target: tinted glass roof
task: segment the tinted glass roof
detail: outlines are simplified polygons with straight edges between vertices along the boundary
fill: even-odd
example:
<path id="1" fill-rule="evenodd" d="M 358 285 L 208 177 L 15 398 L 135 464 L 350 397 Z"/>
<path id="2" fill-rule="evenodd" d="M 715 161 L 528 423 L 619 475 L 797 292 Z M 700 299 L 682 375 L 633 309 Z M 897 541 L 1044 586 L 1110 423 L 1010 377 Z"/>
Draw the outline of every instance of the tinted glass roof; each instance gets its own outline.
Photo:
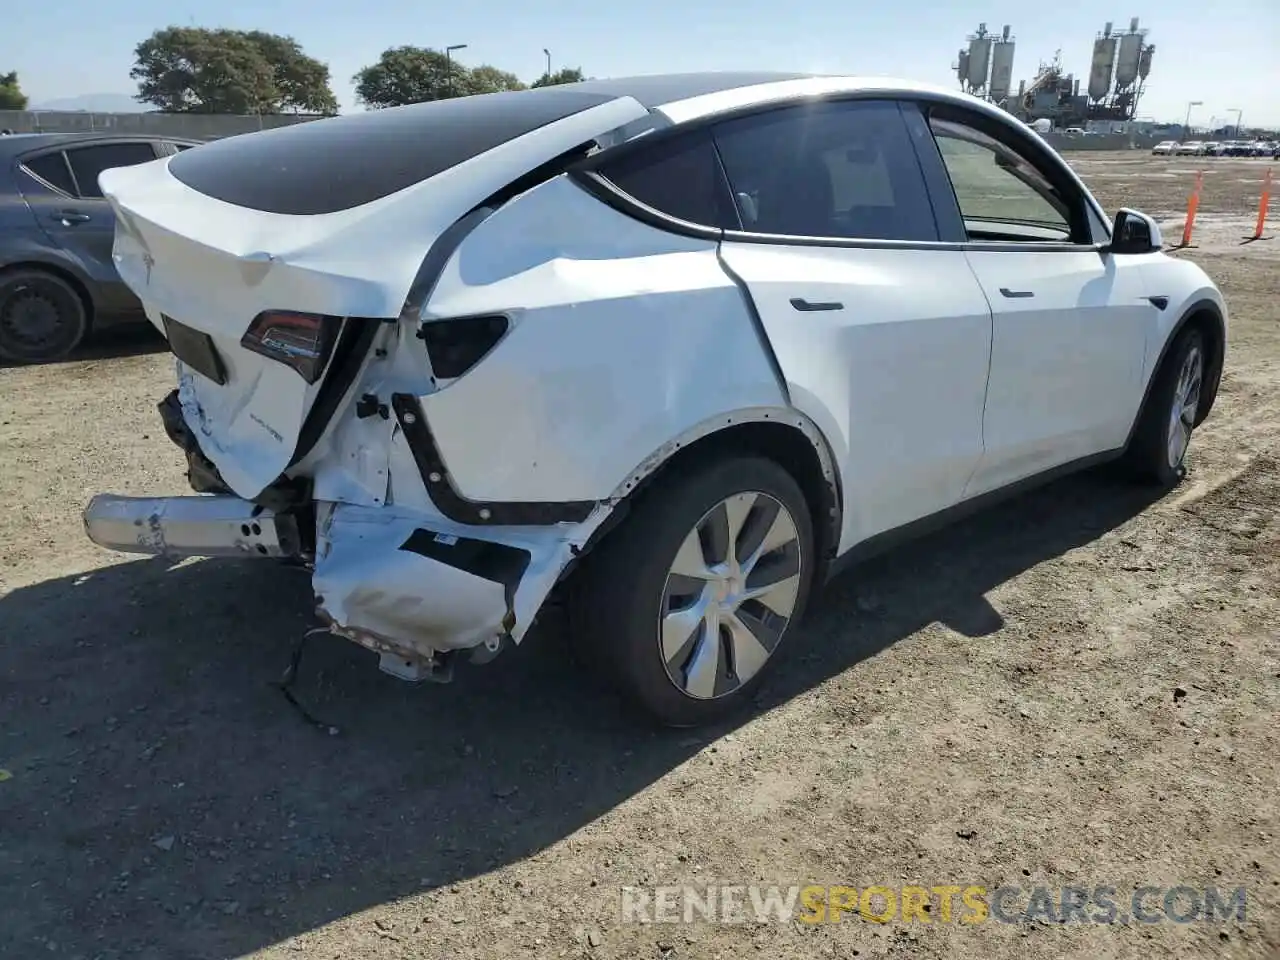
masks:
<path id="1" fill-rule="evenodd" d="M 220 140 L 181 153 L 170 161 L 169 172 L 180 181 L 203 194 L 237 205 L 278 214 L 317 215 L 352 208 L 394 193 L 536 129 L 615 98 L 610 94 L 586 91 L 576 84 L 429 102 L 341 116 Z"/>
<path id="2" fill-rule="evenodd" d="M 808 74 L 755 72 L 715 72 L 657 75 L 587 81 L 530 90 L 429 102 L 308 122 L 214 142 L 179 154 L 168 165 L 173 176 L 197 191 L 232 204 L 273 213 L 303 215 L 325 214 L 365 204 L 417 183 L 535 129 L 611 100 L 631 97 L 650 110 L 662 104 L 734 88 L 804 77 Z"/>

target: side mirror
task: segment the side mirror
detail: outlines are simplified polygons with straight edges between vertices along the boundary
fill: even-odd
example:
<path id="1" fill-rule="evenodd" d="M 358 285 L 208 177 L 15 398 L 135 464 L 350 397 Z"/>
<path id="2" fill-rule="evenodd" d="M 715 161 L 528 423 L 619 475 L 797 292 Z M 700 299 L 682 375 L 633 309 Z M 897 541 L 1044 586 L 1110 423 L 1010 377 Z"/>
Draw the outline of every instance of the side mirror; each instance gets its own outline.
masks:
<path id="1" fill-rule="evenodd" d="M 1133 254 L 1154 252 L 1160 250 L 1163 245 L 1161 232 L 1157 223 L 1150 217 L 1133 209 L 1123 208 L 1116 214 L 1113 226 L 1111 242 L 1106 251 L 1115 254 Z"/>

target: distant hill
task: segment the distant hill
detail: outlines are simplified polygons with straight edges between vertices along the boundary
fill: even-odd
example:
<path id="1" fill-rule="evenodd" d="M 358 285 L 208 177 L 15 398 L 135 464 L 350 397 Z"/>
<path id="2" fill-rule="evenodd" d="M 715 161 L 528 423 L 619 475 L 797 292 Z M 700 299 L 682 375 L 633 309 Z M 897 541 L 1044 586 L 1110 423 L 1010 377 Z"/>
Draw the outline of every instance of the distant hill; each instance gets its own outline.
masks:
<path id="1" fill-rule="evenodd" d="M 54 99 L 31 105 L 29 109 L 55 111 L 80 111 L 106 113 L 137 113 L 148 112 L 150 108 L 138 102 L 130 94 L 116 93 L 94 93 L 70 97 Z"/>

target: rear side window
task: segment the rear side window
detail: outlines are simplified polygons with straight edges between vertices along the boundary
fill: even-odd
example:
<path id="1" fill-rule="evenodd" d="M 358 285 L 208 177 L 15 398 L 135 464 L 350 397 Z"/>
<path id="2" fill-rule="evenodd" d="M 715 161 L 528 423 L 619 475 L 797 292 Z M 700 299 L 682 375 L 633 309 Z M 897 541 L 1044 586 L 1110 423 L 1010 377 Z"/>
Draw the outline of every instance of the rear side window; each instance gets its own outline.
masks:
<path id="1" fill-rule="evenodd" d="M 703 131 L 694 134 L 664 141 L 639 149 L 602 166 L 599 172 L 622 191 L 641 203 L 660 212 L 687 222 L 714 227 L 738 228 L 738 224 L 710 134 Z"/>
<path id="2" fill-rule="evenodd" d="M 277 214 L 320 215 L 364 205 L 408 187 L 536 129 L 611 100 L 613 96 L 572 90 L 572 85 L 428 102 L 320 120 L 214 141 L 173 157 L 168 172 L 194 190 L 231 204 Z"/>
<path id="3" fill-rule="evenodd" d="M 74 196 L 76 192 L 73 180 L 62 151 L 57 151 L 24 160 L 23 166 L 50 185 L 69 195 Z"/>
<path id="4" fill-rule="evenodd" d="M 805 104 L 725 123 L 715 130 L 715 140 L 746 232 L 801 237 L 913 241 L 937 241 L 938 234 L 925 183 L 904 119 L 896 103 L 877 101 Z"/>
<path id="5" fill-rule="evenodd" d="M 98 183 L 98 175 L 106 169 L 136 165 L 156 159 L 156 152 L 149 142 L 113 143 L 70 148 L 66 152 L 82 198 L 102 198 L 102 193 Z"/>

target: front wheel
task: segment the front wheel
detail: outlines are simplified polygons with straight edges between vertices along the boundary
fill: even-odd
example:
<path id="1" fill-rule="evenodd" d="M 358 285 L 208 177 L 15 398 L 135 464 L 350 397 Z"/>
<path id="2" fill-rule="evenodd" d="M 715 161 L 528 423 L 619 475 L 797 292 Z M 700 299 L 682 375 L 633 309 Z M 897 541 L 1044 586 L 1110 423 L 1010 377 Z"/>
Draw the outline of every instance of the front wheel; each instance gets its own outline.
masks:
<path id="1" fill-rule="evenodd" d="M 691 726 L 719 719 L 750 700 L 803 611 L 815 568 L 814 538 L 808 505 L 796 481 L 779 464 L 763 458 L 743 456 L 702 466 L 691 472 L 677 471 L 644 493 L 620 528 L 585 563 L 574 599 L 575 644 L 587 659 L 609 676 L 627 697 L 665 726 Z"/>
<path id="2" fill-rule="evenodd" d="M 1205 371 L 1205 351 L 1203 334 L 1197 329 L 1189 328 L 1180 333 L 1157 372 L 1127 455 L 1128 465 L 1138 478 L 1162 486 L 1173 486 L 1186 475 L 1185 459 L 1198 417 Z"/>

